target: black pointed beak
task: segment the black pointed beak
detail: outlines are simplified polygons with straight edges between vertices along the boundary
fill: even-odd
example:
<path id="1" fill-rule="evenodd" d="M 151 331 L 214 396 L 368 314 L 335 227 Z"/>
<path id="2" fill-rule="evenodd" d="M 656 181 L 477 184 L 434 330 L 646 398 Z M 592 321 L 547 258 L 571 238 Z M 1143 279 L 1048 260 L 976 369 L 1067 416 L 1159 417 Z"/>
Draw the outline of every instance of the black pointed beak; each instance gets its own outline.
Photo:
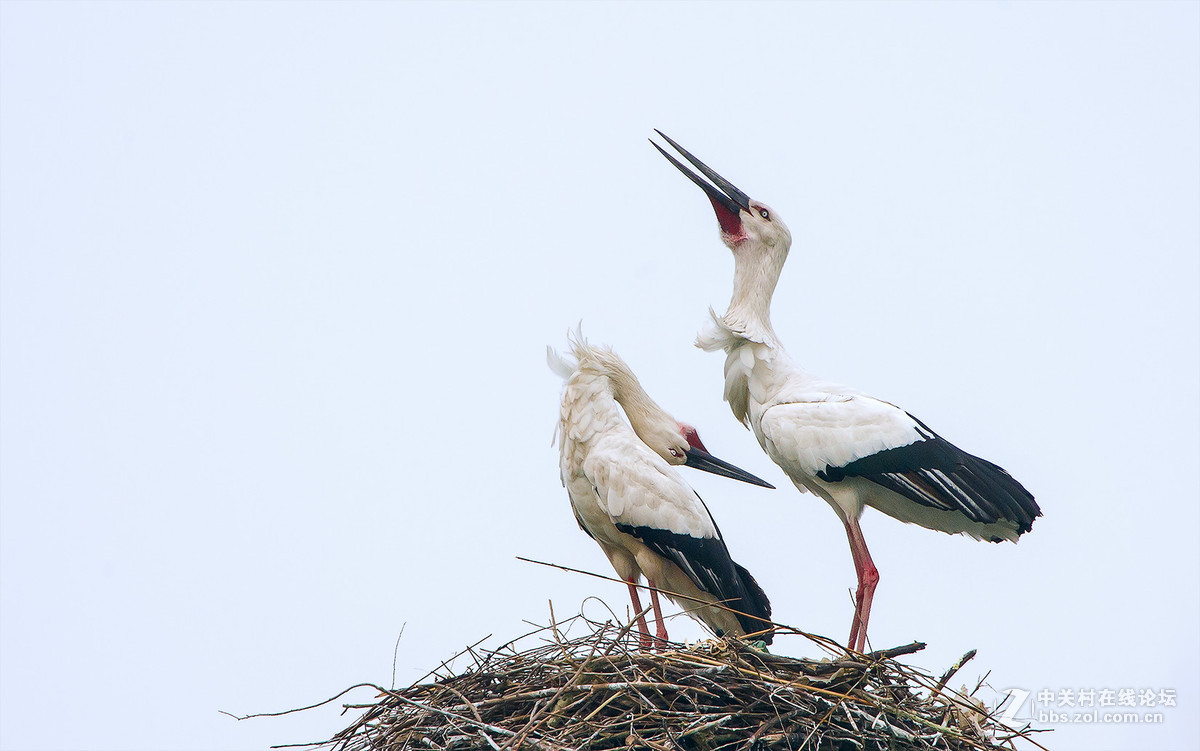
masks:
<path id="1" fill-rule="evenodd" d="M 708 181 L 690 170 L 656 143 L 651 140 L 652 145 L 678 169 L 697 185 L 702 188 L 713 203 L 715 208 L 723 208 L 736 218 L 741 210 L 750 211 L 749 197 L 730 182 L 722 177 L 658 129 L 654 130 L 701 173 Z M 722 227 L 726 226 L 723 220 Z"/>
<path id="2" fill-rule="evenodd" d="M 684 465 L 690 467 L 747 483 L 771 489 L 776 489 L 773 485 L 735 466 L 715 457 L 707 452 L 694 447 L 687 450 Z"/>

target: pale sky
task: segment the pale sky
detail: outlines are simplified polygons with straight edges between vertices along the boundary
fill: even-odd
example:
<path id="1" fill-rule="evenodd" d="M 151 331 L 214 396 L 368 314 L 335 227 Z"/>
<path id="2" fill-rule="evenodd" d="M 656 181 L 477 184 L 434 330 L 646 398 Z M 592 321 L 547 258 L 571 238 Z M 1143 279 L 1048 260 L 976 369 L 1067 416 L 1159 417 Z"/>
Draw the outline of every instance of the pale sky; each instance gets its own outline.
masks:
<path id="1" fill-rule="evenodd" d="M 613 345 L 665 409 L 697 426 L 712 452 L 778 485 L 774 492 L 687 472 L 719 522 L 731 551 L 772 597 L 775 619 L 843 641 L 849 631 L 854 570 L 841 526 L 823 501 L 796 491 L 721 402 L 723 358 L 691 346 L 708 313 L 729 301 L 732 264 L 706 199 L 645 142 L 658 127 L 786 220 L 796 239 L 774 303 L 774 325 L 795 359 L 811 370 L 902 406 L 959 446 L 1005 467 L 1034 493 L 1045 514 L 1019 544 L 992 545 L 903 525 L 868 509 L 862 524 L 881 576 L 869 632 L 875 648 L 926 640 L 909 662 L 938 674 L 971 647 L 980 652 L 954 681 L 987 680 L 995 690 L 1175 692 L 1161 723 L 1056 723 L 1042 742 L 1058 750 L 1200 747 L 1200 6 L 1197 2 L 660 4 L 39 3 L 6 1 L 0 5 L 0 740 L 3 750 L 244 750 L 327 738 L 354 719 L 333 709 L 239 723 L 224 715 L 282 710 L 318 701 L 362 680 L 391 684 L 397 635 L 396 683 L 406 685 L 481 636 L 494 647 L 556 613 L 576 613 L 592 595 L 625 612 L 624 587 L 520 562 L 518 555 L 611 574 L 601 551 L 575 527 L 551 443 L 561 385 L 544 358 L 580 320 L 590 340 Z M 781 637 L 774 652 L 821 657 L 808 641 Z M 672 637 L 701 638 L 700 626 L 675 618 Z"/>

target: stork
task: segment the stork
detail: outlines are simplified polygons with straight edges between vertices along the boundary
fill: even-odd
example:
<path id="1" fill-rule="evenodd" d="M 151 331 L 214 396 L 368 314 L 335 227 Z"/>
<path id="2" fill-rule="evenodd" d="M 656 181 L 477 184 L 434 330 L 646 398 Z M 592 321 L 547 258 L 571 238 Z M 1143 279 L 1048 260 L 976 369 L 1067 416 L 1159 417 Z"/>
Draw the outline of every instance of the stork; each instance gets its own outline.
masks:
<path id="1" fill-rule="evenodd" d="M 984 541 L 1016 541 L 1042 513 L 1032 495 L 1001 467 L 959 449 L 902 408 L 808 373 L 791 359 L 775 332 L 770 319 L 770 303 L 792 241 L 788 227 L 770 207 L 749 197 L 661 132 L 655 131 L 701 174 L 692 171 L 652 140 L 656 149 L 706 193 L 716 213 L 722 241 L 734 254 L 735 268 L 732 299 L 723 317 L 710 310 L 713 325 L 699 336 L 696 345 L 707 351 L 725 351 L 725 398 L 737 418 L 753 431 L 765 453 L 783 469 L 801 492 L 811 492 L 829 503 L 845 527 L 858 579 L 849 648 L 864 651 L 872 600 L 879 577 L 858 522 L 866 505 L 901 521 L 952 534 L 963 533 Z"/>
<path id="2" fill-rule="evenodd" d="M 609 348 L 591 346 L 578 334 L 571 339 L 571 356 L 565 358 L 548 347 L 548 363 L 564 380 L 558 435 L 562 479 L 580 528 L 597 542 L 622 580 L 627 583 L 643 649 L 651 643 L 636 585 L 642 575 L 647 579 L 658 640 L 668 639 L 658 596 L 658 589 L 719 635 L 753 635 L 767 643 L 771 643 L 770 602 L 751 574 L 731 559 L 726 544 L 705 504 L 673 467 L 688 466 L 772 489 L 768 483 L 709 454 L 694 427 L 677 422 L 648 396 L 627 364 Z"/>

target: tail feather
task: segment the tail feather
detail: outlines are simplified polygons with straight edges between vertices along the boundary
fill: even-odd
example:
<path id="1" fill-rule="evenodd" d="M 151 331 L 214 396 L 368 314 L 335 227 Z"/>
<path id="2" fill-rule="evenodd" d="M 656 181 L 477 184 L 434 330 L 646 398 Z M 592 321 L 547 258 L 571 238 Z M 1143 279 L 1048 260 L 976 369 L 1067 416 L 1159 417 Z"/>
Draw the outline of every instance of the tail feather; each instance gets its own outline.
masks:
<path id="1" fill-rule="evenodd" d="M 768 644 L 772 643 L 774 635 L 770 621 L 772 610 L 770 602 L 767 596 L 751 573 L 741 565 L 733 562 L 735 571 L 741 584 L 742 596 L 728 606 L 748 615 L 737 615 L 739 622 L 746 633 L 766 632 L 762 635 L 762 640 Z"/>

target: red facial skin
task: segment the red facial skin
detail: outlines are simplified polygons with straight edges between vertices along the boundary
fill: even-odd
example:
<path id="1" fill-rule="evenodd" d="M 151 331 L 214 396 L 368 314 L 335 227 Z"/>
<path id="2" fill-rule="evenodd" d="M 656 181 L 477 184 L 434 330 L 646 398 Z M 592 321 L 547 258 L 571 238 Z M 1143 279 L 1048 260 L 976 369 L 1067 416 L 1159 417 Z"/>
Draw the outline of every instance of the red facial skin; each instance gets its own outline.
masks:
<path id="1" fill-rule="evenodd" d="M 683 423 L 679 423 L 679 429 L 681 434 L 691 447 L 709 453 L 699 437 L 698 432 L 695 427 Z"/>
<path id="2" fill-rule="evenodd" d="M 731 238 L 733 241 L 738 242 L 746 238 L 739 214 L 733 213 L 719 201 L 710 196 L 710 202 L 713 207 L 723 234 Z"/>

